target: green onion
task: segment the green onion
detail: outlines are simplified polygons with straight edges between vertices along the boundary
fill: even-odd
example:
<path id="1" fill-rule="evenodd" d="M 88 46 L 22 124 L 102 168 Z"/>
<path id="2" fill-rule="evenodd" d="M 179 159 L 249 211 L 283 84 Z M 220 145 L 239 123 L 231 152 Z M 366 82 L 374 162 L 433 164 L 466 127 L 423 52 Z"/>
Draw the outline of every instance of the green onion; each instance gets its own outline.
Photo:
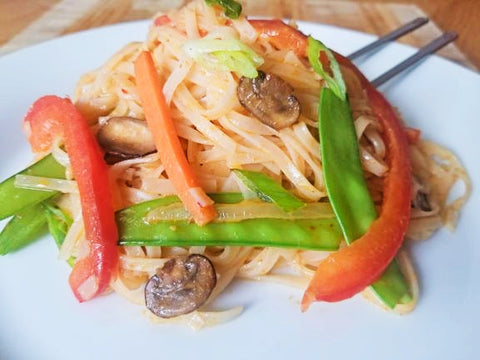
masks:
<path id="1" fill-rule="evenodd" d="M 310 64 L 315 71 L 326 81 L 328 86 L 338 98 L 345 101 L 346 95 L 346 86 L 341 73 L 340 67 L 333 54 L 324 44 L 310 36 L 308 38 L 308 46 L 307 53 Z M 325 53 L 329 61 L 330 68 L 333 76 L 330 75 L 324 67 L 320 59 L 321 53 Z"/>
<path id="2" fill-rule="evenodd" d="M 263 58 L 257 54 L 250 48 L 239 40 L 235 39 L 222 40 L 220 39 L 204 39 L 190 40 L 183 45 L 183 49 L 187 55 L 196 61 L 204 65 L 213 69 L 222 68 L 225 70 L 236 72 L 238 76 L 245 76 L 251 78 L 257 77 L 258 73 L 256 69 L 263 63 Z"/>
<path id="3" fill-rule="evenodd" d="M 306 204 L 284 188 L 278 183 L 263 173 L 237 169 L 233 170 L 233 171 L 238 178 L 263 201 L 275 203 L 278 207 L 287 212 L 289 212 L 303 207 Z"/>
<path id="4" fill-rule="evenodd" d="M 240 15 L 242 11 L 242 6 L 239 2 L 232 0 L 206 0 L 204 1 L 208 4 L 206 5 L 212 6 L 217 5 L 223 8 L 224 11 L 226 16 L 233 19 L 237 19 Z"/>
<path id="5" fill-rule="evenodd" d="M 334 214 L 329 203 L 317 203 L 301 204 L 302 208 L 286 212 L 281 208 L 274 204 L 264 202 L 257 200 L 245 200 L 238 203 L 230 204 L 215 203 L 215 207 L 219 216 L 214 221 L 218 223 L 231 222 L 237 222 L 252 219 L 266 219 L 264 218 L 293 220 L 310 219 L 333 218 Z M 156 208 L 146 215 L 144 220 L 148 223 L 151 224 L 161 221 L 192 221 L 191 215 L 185 209 L 182 203 L 175 203 L 170 205 Z"/>
<path id="6" fill-rule="evenodd" d="M 15 187 L 19 188 L 42 191 L 56 191 L 64 193 L 78 193 L 78 189 L 76 181 L 70 180 L 50 178 L 50 177 L 39 176 L 25 175 L 20 174 L 16 175 L 14 183 Z"/>

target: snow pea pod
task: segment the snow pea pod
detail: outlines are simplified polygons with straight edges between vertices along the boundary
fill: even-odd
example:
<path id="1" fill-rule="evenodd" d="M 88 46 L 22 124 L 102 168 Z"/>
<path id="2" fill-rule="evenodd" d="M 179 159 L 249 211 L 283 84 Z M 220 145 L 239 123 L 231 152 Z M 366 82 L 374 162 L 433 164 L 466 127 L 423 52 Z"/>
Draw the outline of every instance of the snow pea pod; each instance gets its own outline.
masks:
<path id="1" fill-rule="evenodd" d="M 343 239 L 341 231 L 333 214 L 330 218 L 291 220 L 264 218 L 266 219 L 250 219 L 237 222 L 210 223 L 202 226 L 186 221 L 162 221 L 151 223 L 145 222 L 145 217 L 153 210 L 161 206 L 167 206 L 179 201 L 176 196 L 169 196 L 131 206 L 117 212 L 116 217 L 119 233 L 119 245 L 166 246 L 256 246 L 286 247 L 299 249 L 336 250 Z M 209 194 L 215 202 L 234 203 L 244 199 L 237 194 L 221 194 L 216 195 Z"/>
<path id="2" fill-rule="evenodd" d="M 16 175 L 20 174 L 37 176 L 41 176 L 65 179 L 65 168 L 56 161 L 52 155 L 48 155 L 37 162 L 0 183 L 0 204 L 3 204 L 0 208 L 0 220 L 13 215 L 25 208 L 31 205 L 37 204 L 59 193 L 55 191 L 43 191 L 18 188 L 14 185 Z"/>
<path id="3" fill-rule="evenodd" d="M 341 74 L 336 70 L 333 77 L 329 77 L 327 84 L 321 90 L 319 108 L 319 131 L 324 179 L 329 199 L 343 232 L 346 242 L 350 244 L 367 232 L 370 226 L 378 217 L 374 202 L 371 197 L 364 177 L 359 154 L 359 148 L 350 106 Z M 393 308 L 400 303 L 406 303 L 412 300 L 408 284 L 395 258 L 387 268 L 379 279 L 371 285 L 373 290 L 387 307 Z M 325 74 L 323 65 L 319 60 L 319 52 L 326 52 L 332 68 L 338 69 L 339 65 L 328 48 L 315 39 L 308 37 L 308 56 L 313 68 L 321 75 Z"/>
<path id="4" fill-rule="evenodd" d="M 67 233 L 73 221 L 66 213 L 59 208 L 49 202 L 45 201 L 43 204 L 44 211 L 44 215 L 48 225 L 48 229 L 56 244 L 59 249 L 61 247 L 65 239 Z M 67 261 L 70 266 L 73 266 L 75 259 L 74 257 L 70 257 Z"/>
<path id="5" fill-rule="evenodd" d="M 7 224 L 0 233 L 0 255 L 4 255 L 22 248 L 39 238 L 46 233 L 46 219 L 44 215 L 44 209 L 42 204 L 36 204 L 21 211 L 9 220 Z"/>
<path id="6" fill-rule="evenodd" d="M 321 89 L 319 111 L 319 129 L 324 179 L 330 202 L 344 233 L 347 243 L 353 242 L 367 231 L 370 225 L 377 217 L 375 206 L 368 190 L 361 165 L 359 154 L 359 149 L 349 103 L 347 99 L 343 100 L 339 98 L 327 87 Z"/>
<path id="7" fill-rule="evenodd" d="M 48 225 L 49 231 L 59 248 L 63 243 L 67 233 L 73 221 L 67 214 L 57 207 L 45 201 L 44 206 L 44 212 Z"/>

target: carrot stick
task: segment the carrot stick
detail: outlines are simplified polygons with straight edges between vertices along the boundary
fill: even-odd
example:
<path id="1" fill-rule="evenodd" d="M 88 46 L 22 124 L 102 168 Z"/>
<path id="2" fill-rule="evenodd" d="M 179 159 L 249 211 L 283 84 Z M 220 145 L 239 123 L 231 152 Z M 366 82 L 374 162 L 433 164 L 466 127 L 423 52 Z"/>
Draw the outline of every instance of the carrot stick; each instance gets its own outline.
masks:
<path id="1" fill-rule="evenodd" d="M 195 222 L 199 225 L 203 225 L 213 220 L 217 215 L 213 202 L 206 194 L 200 185 L 187 160 L 183 150 L 170 114 L 170 110 L 163 93 L 163 88 L 150 53 L 144 50 L 135 61 L 135 72 L 137 88 L 143 107 L 148 126 L 152 132 L 159 155 L 167 173 L 186 209 L 192 215 Z"/>

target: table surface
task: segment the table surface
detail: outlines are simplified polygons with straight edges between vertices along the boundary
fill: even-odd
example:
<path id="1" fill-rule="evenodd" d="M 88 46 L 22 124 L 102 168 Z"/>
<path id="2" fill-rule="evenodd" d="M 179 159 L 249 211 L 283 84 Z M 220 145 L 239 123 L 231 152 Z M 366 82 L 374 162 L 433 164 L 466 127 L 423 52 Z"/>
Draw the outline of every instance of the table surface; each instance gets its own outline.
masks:
<path id="1" fill-rule="evenodd" d="M 244 0 L 243 2 L 249 14 L 309 21 L 334 25 L 380 35 L 392 30 L 415 17 L 426 16 L 432 20 L 427 25 L 400 40 L 416 47 L 420 47 L 447 30 L 455 30 L 459 35 L 458 40 L 440 51 L 439 55 L 444 56 L 472 69 L 480 70 L 480 45 L 478 38 L 480 31 L 480 0 L 474 0 L 297 0 Z M 4 54 L 29 45 L 69 33 L 110 24 L 141 19 L 149 18 L 159 11 L 163 11 L 180 6 L 187 0 L 21 0 L 0 0 L 0 54 Z"/>

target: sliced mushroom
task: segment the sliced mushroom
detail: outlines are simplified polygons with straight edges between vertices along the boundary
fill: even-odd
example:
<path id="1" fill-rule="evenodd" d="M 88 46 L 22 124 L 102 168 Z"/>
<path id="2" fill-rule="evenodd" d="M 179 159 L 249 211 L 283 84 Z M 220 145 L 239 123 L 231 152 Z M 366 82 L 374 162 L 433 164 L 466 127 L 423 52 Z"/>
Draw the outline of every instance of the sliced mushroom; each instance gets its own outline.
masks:
<path id="1" fill-rule="evenodd" d="M 263 123 L 273 128 L 278 130 L 293 124 L 297 121 L 300 115 L 300 103 L 293 94 L 293 88 L 281 78 L 275 75 L 266 73 L 259 71 L 257 77 L 252 79 L 244 77 L 241 78 L 237 89 L 237 95 L 241 104 Z"/>
<path id="2" fill-rule="evenodd" d="M 434 210 L 429 200 L 429 193 L 428 189 L 425 185 L 417 176 L 413 176 L 412 183 L 411 207 L 415 209 L 421 210 L 423 212 L 430 212 Z"/>
<path id="3" fill-rule="evenodd" d="M 145 289 L 145 299 L 147 308 L 156 315 L 163 318 L 169 318 L 189 313 L 197 309 L 205 303 L 216 284 L 216 272 L 210 260 L 204 256 L 196 254 L 192 254 L 186 258 L 174 258 L 166 262 L 162 268 L 147 282 Z"/>
<path id="4" fill-rule="evenodd" d="M 113 117 L 100 127 L 97 136 L 99 144 L 103 147 L 106 152 L 105 160 L 110 164 L 123 160 L 142 156 L 155 151 L 155 146 L 152 135 L 145 121 L 130 117 Z"/>
<path id="5" fill-rule="evenodd" d="M 418 191 L 417 191 L 416 195 L 412 202 L 412 207 L 415 208 L 419 209 L 425 212 L 429 212 L 432 211 L 432 206 L 431 206 L 426 193 L 420 190 Z"/>

